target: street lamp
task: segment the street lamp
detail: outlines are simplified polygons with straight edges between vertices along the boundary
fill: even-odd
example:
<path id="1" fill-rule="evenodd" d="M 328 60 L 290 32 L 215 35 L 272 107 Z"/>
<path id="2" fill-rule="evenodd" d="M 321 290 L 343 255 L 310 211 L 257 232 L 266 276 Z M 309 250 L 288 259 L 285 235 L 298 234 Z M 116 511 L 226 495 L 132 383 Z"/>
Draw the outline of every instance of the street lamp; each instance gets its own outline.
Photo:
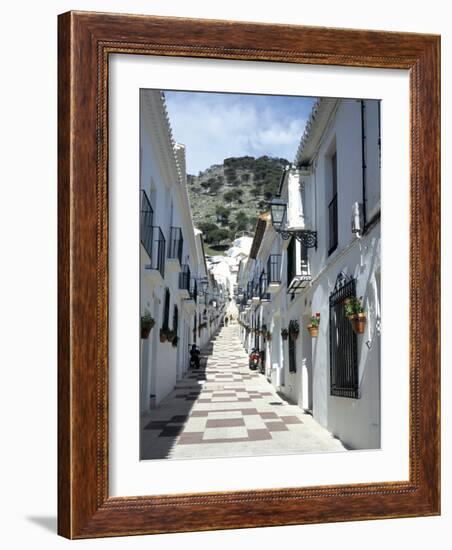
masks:
<path id="1" fill-rule="evenodd" d="M 270 204 L 271 210 L 271 217 L 272 223 L 276 231 L 280 230 L 284 221 L 286 215 L 287 205 L 285 201 L 279 198 L 273 198 Z"/>
<path id="2" fill-rule="evenodd" d="M 286 201 L 280 198 L 273 198 L 270 203 L 271 215 L 272 224 L 276 232 L 280 234 L 283 240 L 287 240 L 293 236 L 307 248 L 317 247 L 317 232 L 307 229 L 292 229 L 282 228 L 286 217 L 287 205 Z"/>

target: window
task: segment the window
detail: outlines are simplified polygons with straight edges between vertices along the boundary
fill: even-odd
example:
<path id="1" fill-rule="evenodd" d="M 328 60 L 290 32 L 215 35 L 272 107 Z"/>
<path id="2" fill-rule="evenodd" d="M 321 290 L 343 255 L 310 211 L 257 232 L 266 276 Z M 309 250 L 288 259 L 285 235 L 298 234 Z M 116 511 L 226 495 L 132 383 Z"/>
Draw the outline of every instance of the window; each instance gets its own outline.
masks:
<path id="1" fill-rule="evenodd" d="M 289 287 L 293 279 L 297 273 L 296 266 L 296 239 L 292 237 L 287 249 L 287 287 Z"/>
<path id="2" fill-rule="evenodd" d="M 357 340 L 351 324 L 345 313 L 344 301 L 348 298 L 356 295 L 356 285 L 354 279 L 347 279 L 344 275 L 340 274 L 337 279 L 335 288 L 330 295 L 329 303 L 330 311 L 329 327 L 330 333 L 330 392 L 332 396 L 355 398 L 359 398 L 358 368 L 357 351 Z"/>
<path id="3" fill-rule="evenodd" d="M 302 243 L 300 243 L 300 265 L 301 271 L 299 272 L 303 275 L 309 274 L 308 252 L 308 248 Z"/>
<path id="4" fill-rule="evenodd" d="M 337 192 L 337 155 L 335 151 L 331 158 L 331 171 L 330 194 L 330 200 L 328 204 L 328 255 L 332 254 L 337 247 L 338 243 L 338 215 Z"/>
<path id="5" fill-rule="evenodd" d="M 170 301 L 170 292 L 168 288 L 167 287 L 165 291 L 164 308 L 163 323 L 162 328 L 167 329 L 169 329 L 169 321 Z"/>

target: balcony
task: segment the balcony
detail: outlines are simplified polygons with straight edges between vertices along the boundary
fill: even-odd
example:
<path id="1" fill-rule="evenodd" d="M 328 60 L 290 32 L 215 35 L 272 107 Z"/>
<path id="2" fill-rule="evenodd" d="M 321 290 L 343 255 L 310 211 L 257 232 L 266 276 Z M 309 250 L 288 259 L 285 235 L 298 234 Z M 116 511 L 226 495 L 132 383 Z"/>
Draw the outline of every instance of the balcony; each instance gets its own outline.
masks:
<path id="1" fill-rule="evenodd" d="M 310 285 L 312 278 L 310 274 L 306 272 L 306 273 L 297 274 L 293 277 L 291 282 L 287 290 L 288 294 L 299 294 Z"/>
<path id="2" fill-rule="evenodd" d="M 150 258 L 152 255 L 152 239 L 153 217 L 154 212 L 150 202 L 146 193 L 144 190 L 141 190 L 141 200 L 140 223 L 140 236 L 141 242 L 147 253 Z"/>
<path id="3" fill-rule="evenodd" d="M 289 247 L 288 252 L 288 270 L 287 274 L 288 276 L 287 293 L 293 295 L 302 293 L 308 286 L 309 288 L 312 279 L 309 268 L 308 251 L 307 247 L 300 245 L 298 263 L 295 247 L 296 245 L 294 240 Z"/>
<path id="4" fill-rule="evenodd" d="M 167 269 L 172 272 L 178 272 L 181 270 L 182 262 L 183 244 L 183 240 L 181 228 L 177 227 L 170 227 L 170 235 L 167 258 Z"/>
<path id="5" fill-rule="evenodd" d="M 188 284 L 188 298 L 185 299 L 183 303 L 186 310 L 190 313 L 194 313 L 196 310 L 198 301 L 198 297 L 197 284 L 196 279 L 192 278 L 191 279 L 189 275 L 188 279 L 189 283 Z M 184 284 L 186 284 L 186 280 L 184 277 Z"/>
<path id="6" fill-rule="evenodd" d="M 150 263 L 145 265 L 145 269 L 147 270 L 149 276 L 157 283 L 163 282 L 165 274 L 165 239 L 160 228 L 156 226 L 152 226 L 147 232 L 145 244 L 142 242 L 144 247 L 150 258 Z"/>
<path id="7" fill-rule="evenodd" d="M 268 259 L 267 266 L 267 293 L 275 293 L 280 289 L 281 285 L 281 254 L 271 254 Z"/>
<path id="8" fill-rule="evenodd" d="M 145 267 L 150 277 L 157 283 L 163 281 L 165 273 L 165 239 L 159 226 L 153 226 L 153 210 L 148 197 L 145 191 L 141 189 L 140 233 L 140 237 L 141 243 L 149 258 L 150 263 L 146 263 Z"/>
<path id="9" fill-rule="evenodd" d="M 267 278 L 267 273 L 263 270 L 260 276 L 259 281 L 259 293 L 260 299 L 262 303 L 266 303 L 270 302 L 270 294 L 267 290 L 268 285 Z"/>
<path id="10" fill-rule="evenodd" d="M 182 299 L 190 299 L 190 270 L 188 265 L 183 265 L 180 273 L 179 274 L 179 294 Z"/>

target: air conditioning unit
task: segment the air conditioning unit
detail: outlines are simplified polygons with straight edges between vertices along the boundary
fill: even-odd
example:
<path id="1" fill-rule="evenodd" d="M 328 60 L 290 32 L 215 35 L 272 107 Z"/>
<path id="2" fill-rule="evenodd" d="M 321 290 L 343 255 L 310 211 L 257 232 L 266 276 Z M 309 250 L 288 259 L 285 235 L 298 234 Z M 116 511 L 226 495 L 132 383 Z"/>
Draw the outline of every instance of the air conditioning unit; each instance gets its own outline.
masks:
<path id="1" fill-rule="evenodd" d="M 364 229 L 363 207 L 361 203 L 355 202 L 352 206 L 351 230 L 351 231 L 359 237 L 361 237 Z"/>

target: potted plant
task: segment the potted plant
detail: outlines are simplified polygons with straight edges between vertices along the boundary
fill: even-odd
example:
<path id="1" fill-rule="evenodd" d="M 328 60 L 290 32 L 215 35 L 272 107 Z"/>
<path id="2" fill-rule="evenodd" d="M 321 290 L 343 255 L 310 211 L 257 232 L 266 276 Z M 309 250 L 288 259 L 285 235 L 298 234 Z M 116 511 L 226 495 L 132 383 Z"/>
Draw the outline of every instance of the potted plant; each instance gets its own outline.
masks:
<path id="1" fill-rule="evenodd" d="M 167 341 L 171 343 L 174 338 L 176 335 L 175 331 L 170 329 L 169 328 L 166 332 L 166 335 Z"/>
<path id="2" fill-rule="evenodd" d="M 267 341 L 271 341 L 272 339 L 272 335 L 270 331 L 267 331 L 266 334 L 266 339 Z"/>
<path id="3" fill-rule="evenodd" d="M 177 347 L 178 342 L 179 338 L 176 334 L 172 340 L 172 342 L 171 342 L 173 347 Z"/>
<path id="4" fill-rule="evenodd" d="M 167 329 L 166 329 L 162 327 L 160 330 L 160 335 L 159 333 L 160 341 L 162 343 L 166 342 L 167 338 Z"/>
<path id="5" fill-rule="evenodd" d="M 297 339 L 299 334 L 299 324 L 297 320 L 291 320 L 289 323 L 289 332 L 290 334 L 293 339 Z"/>
<path id="6" fill-rule="evenodd" d="M 287 340 L 289 335 L 289 332 L 287 328 L 285 328 L 281 330 L 281 336 L 283 340 Z"/>
<path id="7" fill-rule="evenodd" d="M 320 313 L 316 313 L 316 314 L 311 316 L 310 320 L 310 324 L 307 327 L 311 337 L 318 337 L 320 320 Z"/>
<path id="8" fill-rule="evenodd" d="M 155 324 L 155 321 L 148 310 L 145 310 L 145 312 L 141 317 L 141 338 L 146 340 L 149 336 L 151 330 Z"/>
<path id="9" fill-rule="evenodd" d="M 362 303 L 362 297 L 358 298 L 354 297 L 346 298 L 344 305 L 345 309 L 345 313 L 351 323 L 353 330 L 358 334 L 364 334 L 367 318 Z"/>

